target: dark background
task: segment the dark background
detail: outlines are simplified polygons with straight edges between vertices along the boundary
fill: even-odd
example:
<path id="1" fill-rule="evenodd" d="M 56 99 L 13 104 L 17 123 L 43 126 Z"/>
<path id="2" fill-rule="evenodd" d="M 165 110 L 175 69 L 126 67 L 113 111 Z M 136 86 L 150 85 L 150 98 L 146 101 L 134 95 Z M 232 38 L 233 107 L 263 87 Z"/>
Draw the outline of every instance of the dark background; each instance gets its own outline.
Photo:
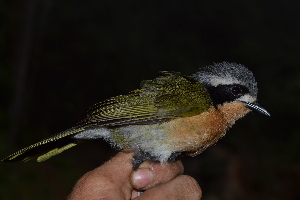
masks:
<path id="1" fill-rule="evenodd" d="M 161 70 L 179 71 L 190 75 L 196 72 L 199 67 L 222 61 L 241 63 L 253 71 L 258 82 L 260 103 L 272 114 L 269 118 L 252 113 L 241 120 L 215 145 L 196 157 L 183 159 L 186 173 L 196 178 L 203 190 L 203 200 L 265 199 L 269 200 L 288 199 L 300 199 L 300 125 L 299 121 L 300 77 L 300 26 L 299 1 L 288 0 L 284 1 L 259 0 L 245 1 L 236 0 L 218 1 L 184 0 L 163 1 L 153 0 L 131 1 L 106 1 L 94 0 L 78 1 L 30 0 L 26 1 L 0 1 L 0 91 L 1 95 L 0 120 L 0 154 L 3 159 L 13 152 L 51 135 L 71 127 L 85 117 L 87 109 L 93 104 L 112 96 L 124 94 L 139 87 L 140 80 L 155 78 Z M 93 141 L 78 146 L 43 163 L 32 161 L 25 163 L 0 164 L 0 199 L 65 199 L 78 179 L 86 172 L 100 165 L 116 153 L 104 141 Z"/>

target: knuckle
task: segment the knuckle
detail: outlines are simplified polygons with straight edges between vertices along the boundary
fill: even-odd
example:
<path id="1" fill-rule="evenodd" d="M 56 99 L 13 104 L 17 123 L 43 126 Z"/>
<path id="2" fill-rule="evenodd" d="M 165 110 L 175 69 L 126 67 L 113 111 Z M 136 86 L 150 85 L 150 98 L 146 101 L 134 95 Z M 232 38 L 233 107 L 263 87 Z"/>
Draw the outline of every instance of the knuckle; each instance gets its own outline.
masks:
<path id="1" fill-rule="evenodd" d="M 202 195 L 202 191 L 199 185 L 196 180 L 192 177 L 187 175 L 182 175 L 181 178 L 182 179 L 181 182 L 183 186 L 186 191 L 185 196 L 187 197 L 186 199 L 194 200 L 198 200 L 201 199 Z"/>

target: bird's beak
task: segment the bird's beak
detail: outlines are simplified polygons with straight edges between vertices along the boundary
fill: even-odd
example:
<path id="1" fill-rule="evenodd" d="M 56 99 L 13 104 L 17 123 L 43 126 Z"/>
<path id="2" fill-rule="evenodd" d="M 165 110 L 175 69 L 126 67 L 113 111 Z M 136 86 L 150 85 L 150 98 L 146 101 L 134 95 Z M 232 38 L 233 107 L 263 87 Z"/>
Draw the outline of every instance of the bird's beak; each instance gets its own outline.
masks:
<path id="1" fill-rule="evenodd" d="M 266 109 L 261 106 L 256 102 L 252 103 L 244 102 L 246 104 L 245 107 L 250 109 L 258 113 L 266 116 L 270 116 L 270 114 Z"/>

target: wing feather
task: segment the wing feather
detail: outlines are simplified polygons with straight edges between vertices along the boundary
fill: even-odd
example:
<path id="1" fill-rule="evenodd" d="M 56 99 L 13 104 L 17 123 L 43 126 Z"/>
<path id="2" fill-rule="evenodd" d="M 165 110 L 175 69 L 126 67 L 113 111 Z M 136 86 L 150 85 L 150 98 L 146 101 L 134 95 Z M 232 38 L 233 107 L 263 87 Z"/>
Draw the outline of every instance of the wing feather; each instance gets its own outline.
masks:
<path id="1" fill-rule="evenodd" d="M 167 121 L 179 117 L 197 115 L 210 107 L 211 101 L 204 87 L 196 80 L 190 77 L 177 72 L 161 72 L 164 74 L 153 80 L 147 80 L 142 82 L 141 89 L 135 90 L 126 95 L 117 96 L 96 104 L 89 109 L 87 118 L 80 123 L 96 123 L 97 125 L 108 126 L 115 126 L 133 124 L 148 124 Z"/>

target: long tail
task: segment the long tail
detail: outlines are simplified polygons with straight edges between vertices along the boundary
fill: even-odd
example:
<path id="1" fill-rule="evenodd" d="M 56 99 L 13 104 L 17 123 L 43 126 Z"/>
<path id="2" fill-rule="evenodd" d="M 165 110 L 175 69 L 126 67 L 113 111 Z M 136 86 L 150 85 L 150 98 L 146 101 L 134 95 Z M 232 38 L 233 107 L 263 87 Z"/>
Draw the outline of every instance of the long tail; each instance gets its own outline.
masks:
<path id="1" fill-rule="evenodd" d="M 48 138 L 20 150 L 14 153 L 2 160 L 0 161 L 3 162 L 10 162 L 21 161 L 25 162 L 33 158 L 34 157 L 38 156 L 37 161 L 40 162 L 44 161 L 72 147 L 85 140 L 78 138 L 74 138 L 74 136 L 90 127 L 88 126 L 78 126 L 80 127 L 76 127 L 72 128 Z"/>

